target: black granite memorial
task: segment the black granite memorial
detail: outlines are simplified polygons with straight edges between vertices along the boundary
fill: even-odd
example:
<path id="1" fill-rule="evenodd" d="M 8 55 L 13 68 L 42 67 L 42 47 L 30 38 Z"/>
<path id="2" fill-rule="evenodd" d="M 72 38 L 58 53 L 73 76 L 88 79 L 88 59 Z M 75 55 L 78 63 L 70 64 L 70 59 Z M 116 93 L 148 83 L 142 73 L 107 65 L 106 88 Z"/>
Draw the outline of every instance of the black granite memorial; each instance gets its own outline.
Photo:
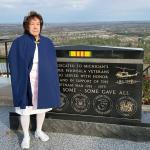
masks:
<path id="1" fill-rule="evenodd" d="M 69 119 L 82 120 L 100 122 L 104 120 L 108 122 L 116 121 L 118 122 L 140 122 L 141 116 L 142 85 L 143 56 L 143 49 L 133 48 L 110 47 L 88 46 L 63 46 L 57 47 L 57 51 L 58 69 L 60 82 L 61 92 L 61 101 L 62 99 L 61 107 L 53 110 L 47 114 L 49 115 L 53 115 L 60 118 Z"/>

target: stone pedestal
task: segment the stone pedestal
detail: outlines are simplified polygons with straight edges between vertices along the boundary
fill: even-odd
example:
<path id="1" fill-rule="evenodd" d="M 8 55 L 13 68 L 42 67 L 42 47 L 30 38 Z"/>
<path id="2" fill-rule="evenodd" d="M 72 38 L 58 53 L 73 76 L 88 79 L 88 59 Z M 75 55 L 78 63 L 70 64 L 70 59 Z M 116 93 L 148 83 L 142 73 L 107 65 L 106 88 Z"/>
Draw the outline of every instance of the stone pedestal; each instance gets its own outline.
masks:
<path id="1" fill-rule="evenodd" d="M 46 114 L 46 118 L 43 125 L 43 130 L 51 132 L 63 133 L 78 134 L 83 135 L 94 136 L 110 138 L 115 138 L 127 140 L 136 141 L 150 141 L 150 113 L 146 113 L 146 114 L 142 121 L 141 123 L 133 123 L 129 125 L 125 124 L 123 126 L 123 122 L 116 124 L 112 123 L 114 122 L 104 123 L 105 121 L 104 119 L 103 122 L 91 122 L 83 121 L 67 120 L 69 119 L 65 120 L 58 118 L 56 120 L 56 115 L 54 119 L 53 116 L 47 116 Z M 11 112 L 10 115 L 10 129 L 15 130 L 21 129 L 21 127 L 19 119 L 19 115 L 15 113 Z M 36 128 L 36 122 L 35 115 L 31 115 L 31 117 L 30 130 L 34 131 Z M 147 120 L 144 120 L 145 117 Z"/>

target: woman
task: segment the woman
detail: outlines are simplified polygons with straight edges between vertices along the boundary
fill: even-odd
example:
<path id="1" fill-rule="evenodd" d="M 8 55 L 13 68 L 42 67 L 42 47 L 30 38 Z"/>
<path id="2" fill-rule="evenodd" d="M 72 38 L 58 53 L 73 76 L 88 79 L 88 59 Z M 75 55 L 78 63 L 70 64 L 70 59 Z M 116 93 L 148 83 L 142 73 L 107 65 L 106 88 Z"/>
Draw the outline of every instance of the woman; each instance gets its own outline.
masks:
<path id="1" fill-rule="evenodd" d="M 40 34 L 42 29 L 43 24 L 43 20 L 41 15 L 36 12 L 32 11 L 25 17 L 23 22 L 24 34 L 14 40 L 10 49 L 8 57 L 8 61 L 11 75 L 11 79 L 13 98 L 13 102 L 15 109 L 16 113 L 20 114 L 20 118 L 22 129 L 23 129 L 24 137 L 22 141 L 21 146 L 24 150 L 24 148 L 28 149 L 30 146 L 30 137 L 29 132 L 30 114 L 37 114 L 36 119 L 37 127 L 35 133 L 35 138 L 39 138 L 43 141 L 48 141 L 49 139 L 48 135 L 42 131 L 42 127 L 45 117 L 45 112 L 52 110 L 52 108 L 56 108 L 60 106 L 60 90 L 58 74 L 57 70 L 56 51 L 51 40 L 45 37 Z"/>

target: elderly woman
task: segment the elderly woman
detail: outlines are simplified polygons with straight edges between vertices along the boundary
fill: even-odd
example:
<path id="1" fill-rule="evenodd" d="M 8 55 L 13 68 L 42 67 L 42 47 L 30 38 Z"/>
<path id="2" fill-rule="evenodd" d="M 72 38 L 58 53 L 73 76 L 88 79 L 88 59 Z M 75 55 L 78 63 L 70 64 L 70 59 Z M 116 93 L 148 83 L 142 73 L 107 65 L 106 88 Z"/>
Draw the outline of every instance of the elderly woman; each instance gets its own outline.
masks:
<path id="1" fill-rule="evenodd" d="M 49 139 L 48 135 L 42 131 L 42 127 L 45 117 L 45 112 L 52 110 L 52 108 L 56 108 L 60 106 L 60 90 L 58 74 L 57 70 L 56 51 L 51 40 L 48 38 L 41 35 L 41 32 L 43 24 L 43 20 L 41 15 L 36 12 L 32 11 L 25 17 L 23 22 L 24 34 L 14 40 L 10 49 L 8 57 L 8 61 L 11 75 L 11 79 L 13 98 L 13 102 L 16 113 L 20 114 L 20 118 L 21 124 L 23 130 L 24 136 L 21 146 L 24 150 L 24 148 L 28 149 L 30 146 L 30 136 L 29 132 L 30 116 L 32 114 L 37 114 L 36 117 L 37 127 L 35 133 L 35 137 L 40 139 L 43 141 L 48 141 Z"/>

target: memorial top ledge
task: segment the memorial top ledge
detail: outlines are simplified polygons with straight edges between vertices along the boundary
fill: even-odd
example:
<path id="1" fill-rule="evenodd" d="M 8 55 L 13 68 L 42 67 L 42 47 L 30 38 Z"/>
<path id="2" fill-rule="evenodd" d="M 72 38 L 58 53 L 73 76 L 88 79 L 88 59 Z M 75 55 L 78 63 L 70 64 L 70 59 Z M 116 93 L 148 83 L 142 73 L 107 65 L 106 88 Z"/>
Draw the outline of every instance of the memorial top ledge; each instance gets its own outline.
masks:
<path id="1" fill-rule="evenodd" d="M 92 50 L 105 51 L 119 51 L 117 50 L 121 51 L 119 50 L 126 51 L 137 51 L 142 52 L 145 50 L 142 48 L 126 47 L 119 47 L 107 46 L 93 45 L 65 45 L 61 46 L 55 46 L 57 50 L 89 50 L 94 51 Z"/>

